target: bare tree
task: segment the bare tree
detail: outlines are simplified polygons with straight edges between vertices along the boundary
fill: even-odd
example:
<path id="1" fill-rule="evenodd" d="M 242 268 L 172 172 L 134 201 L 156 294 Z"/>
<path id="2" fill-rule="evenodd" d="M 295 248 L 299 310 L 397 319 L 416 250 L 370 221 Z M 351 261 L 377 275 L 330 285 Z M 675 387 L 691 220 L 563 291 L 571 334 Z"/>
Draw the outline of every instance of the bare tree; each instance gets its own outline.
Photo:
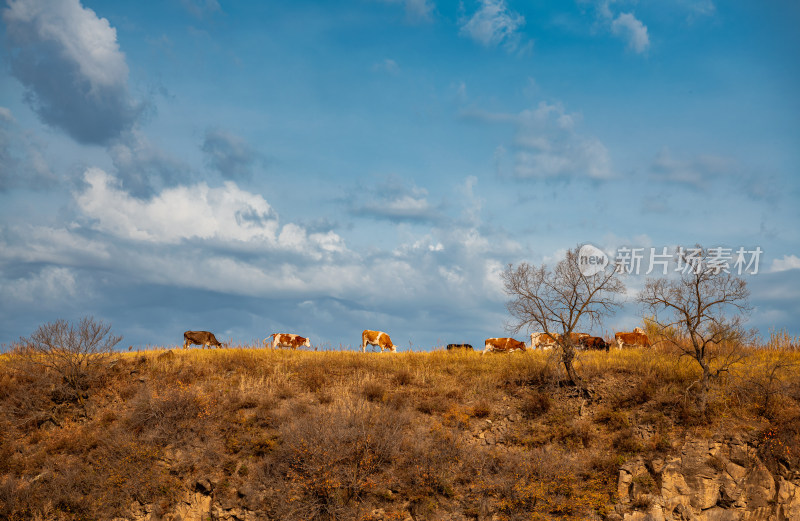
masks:
<path id="1" fill-rule="evenodd" d="M 732 274 L 716 261 L 715 253 L 699 247 L 687 250 L 678 248 L 677 255 L 679 266 L 683 266 L 677 278 L 648 279 L 637 300 L 655 314 L 653 320 L 664 342 L 696 360 L 702 370 L 701 377 L 689 387 L 698 386 L 697 405 L 701 416 L 706 416 L 711 383 L 744 357 L 742 346 L 753 338 L 753 332 L 745 329 L 743 323 L 750 308 L 748 303 L 749 291 L 744 280 Z"/>
<path id="2" fill-rule="evenodd" d="M 565 258 L 557 263 L 553 269 L 543 264 L 538 267 L 524 262 L 515 268 L 510 264 L 502 274 L 505 290 L 511 299 L 507 304 L 507 308 L 514 320 L 508 325 L 512 331 L 517 332 L 523 329 L 540 331 L 553 336 L 567 375 L 571 383 L 585 390 L 582 382 L 574 367 L 576 344 L 571 334 L 581 327 L 589 328 L 599 324 L 602 317 L 613 313 L 619 304 L 615 298 L 626 290 L 613 266 L 606 266 L 592 274 L 585 274 L 580 263 L 579 247 L 568 251 Z"/>
<path id="3" fill-rule="evenodd" d="M 114 346 L 121 341 L 123 337 L 111 335 L 110 326 L 91 317 L 83 317 L 76 326 L 62 319 L 39 326 L 30 337 L 20 339 L 14 352 L 24 359 L 28 368 L 52 371 L 58 375 L 67 389 L 72 393 L 75 400 L 83 407 L 88 381 L 94 371 L 111 352 Z"/>

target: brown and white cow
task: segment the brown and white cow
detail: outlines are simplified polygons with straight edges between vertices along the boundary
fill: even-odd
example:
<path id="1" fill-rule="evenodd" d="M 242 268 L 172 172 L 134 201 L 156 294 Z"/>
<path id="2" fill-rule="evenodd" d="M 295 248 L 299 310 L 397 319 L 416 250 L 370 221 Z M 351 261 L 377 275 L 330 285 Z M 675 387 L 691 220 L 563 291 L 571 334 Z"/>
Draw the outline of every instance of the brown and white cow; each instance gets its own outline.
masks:
<path id="1" fill-rule="evenodd" d="M 538 348 L 545 349 L 550 349 L 556 346 L 561 341 L 562 335 L 558 333 L 551 333 L 549 334 L 540 332 L 531 334 L 531 348 L 534 349 Z M 580 339 L 589 336 L 587 333 L 576 333 L 572 332 L 570 336 L 573 343 L 580 343 Z"/>
<path id="2" fill-rule="evenodd" d="M 185 349 L 190 345 L 200 345 L 204 348 L 214 346 L 218 348 L 222 348 L 222 344 L 218 342 L 213 333 L 206 331 L 186 331 L 184 334 L 184 343 L 183 348 Z"/>
<path id="3" fill-rule="evenodd" d="M 517 350 L 525 352 L 528 349 L 524 342 L 518 341 L 512 338 L 490 338 L 485 340 L 485 348 L 481 354 L 485 354 L 488 352 L 495 352 L 510 353 Z"/>
<path id="4" fill-rule="evenodd" d="M 396 347 L 392 342 L 388 334 L 384 332 L 369 330 L 364 330 L 362 333 L 362 340 L 361 344 L 362 352 L 366 352 L 366 346 L 369 345 L 380 347 L 382 353 L 385 349 L 396 353 Z"/>
<path id="5" fill-rule="evenodd" d="M 578 343 L 585 349 L 590 350 L 604 350 L 608 352 L 610 347 L 608 343 L 601 337 L 589 336 L 584 337 L 580 338 Z"/>
<path id="6" fill-rule="evenodd" d="M 446 349 L 449 350 L 458 350 L 462 349 L 467 350 L 473 350 L 473 346 L 470 344 L 447 344 Z"/>
<path id="7" fill-rule="evenodd" d="M 309 338 L 303 337 L 296 334 L 274 333 L 264 340 L 265 346 L 268 342 L 266 341 L 271 337 L 273 338 L 270 347 L 274 349 L 287 347 L 292 349 L 296 349 L 301 346 L 305 346 L 311 349 L 311 346 Z"/>
<path id="8" fill-rule="evenodd" d="M 637 328 L 632 332 L 619 332 L 615 333 L 615 338 L 618 349 L 624 346 L 641 347 L 652 347 L 648 337 L 641 328 Z"/>

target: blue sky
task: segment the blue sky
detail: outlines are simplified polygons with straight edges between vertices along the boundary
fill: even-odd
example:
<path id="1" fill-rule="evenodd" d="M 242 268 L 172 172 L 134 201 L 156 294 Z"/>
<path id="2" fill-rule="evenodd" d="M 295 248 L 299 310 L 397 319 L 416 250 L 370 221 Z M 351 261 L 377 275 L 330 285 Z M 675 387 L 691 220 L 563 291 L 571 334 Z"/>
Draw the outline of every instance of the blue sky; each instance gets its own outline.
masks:
<path id="1" fill-rule="evenodd" d="M 481 344 L 486 337 L 506 335 L 505 297 L 498 274 L 509 262 L 555 263 L 565 250 L 589 241 L 612 255 L 621 247 L 705 246 L 762 248 L 758 275 L 747 274 L 753 308 L 749 323 L 766 335 L 771 327 L 800 335 L 800 171 L 800 32 L 800 9 L 795 2 L 587 1 L 564 2 L 392 0 L 265 2 L 173 0 L 157 3 L 15 0 L 2 8 L 0 99 L 0 343 L 9 343 L 46 321 L 92 315 L 111 323 L 126 345 L 178 344 L 185 329 L 207 329 L 235 342 L 250 342 L 276 332 L 296 332 L 323 346 L 357 345 L 362 328 L 386 330 L 398 346 L 420 349 L 451 342 Z M 630 275 L 626 305 L 597 334 L 631 328 L 642 320 L 634 298 L 646 276 Z"/>

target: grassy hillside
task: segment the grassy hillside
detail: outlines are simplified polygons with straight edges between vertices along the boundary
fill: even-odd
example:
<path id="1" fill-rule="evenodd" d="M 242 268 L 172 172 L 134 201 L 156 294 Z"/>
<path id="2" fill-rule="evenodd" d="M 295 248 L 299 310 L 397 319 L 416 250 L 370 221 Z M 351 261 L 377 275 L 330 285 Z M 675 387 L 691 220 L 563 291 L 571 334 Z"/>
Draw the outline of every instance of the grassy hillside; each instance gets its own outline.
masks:
<path id="1" fill-rule="evenodd" d="M 131 505 L 153 505 L 152 516 L 167 512 L 190 490 L 212 491 L 216 502 L 240 506 L 273 519 L 478 519 L 603 519 L 614 506 L 619 465 L 637 454 L 669 455 L 685 437 L 739 432 L 757 441 L 767 464 L 800 468 L 800 352 L 756 348 L 715 387 L 709 419 L 700 418 L 693 407 L 691 384 L 698 374 L 691 360 L 653 349 L 581 353 L 577 367 L 594 394 L 589 402 L 562 381 L 558 363 L 543 352 L 482 356 L 473 352 L 377 353 L 286 351 L 244 347 L 235 349 L 154 350 L 112 355 L 82 383 L 79 397 L 52 371 L 34 370 L 13 354 L 0 356 L 0 519 L 108 519 L 131 516 Z"/>

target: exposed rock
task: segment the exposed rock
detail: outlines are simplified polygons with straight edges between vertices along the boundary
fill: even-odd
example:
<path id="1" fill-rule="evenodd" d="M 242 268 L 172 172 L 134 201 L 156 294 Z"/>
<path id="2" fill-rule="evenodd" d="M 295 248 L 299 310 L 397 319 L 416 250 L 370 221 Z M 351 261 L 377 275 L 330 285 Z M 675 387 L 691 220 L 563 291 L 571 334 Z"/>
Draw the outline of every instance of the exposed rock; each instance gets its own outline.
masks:
<path id="1" fill-rule="evenodd" d="M 619 506 L 616 513 L 631 521 L 659 520 L 663 519 L 689 521 L 779 521 L 800 520 L 800 483 L 774 476 L 758 457 L 756 448 L 739 438 L 709 440 L 694 439 L 684 442 L 679 456 L 665 460 L 653 459 L 647 466 L 641 457 L 629 461 L 620 468 L 618 483 Z M 657 494 L 647 506 L 631 510 L 630 504 L 642 504 L 641 499 L 650 497 L 648 488 L 656 488 Z"/>
<path id="2" fill-rule="evenodd" d="M 206 495 L 210 495 L 213 489 L 213 486 L 209 480 L 205 478 L 202 478 L 196 481 L 195 490 L 200 493 Z"/>

